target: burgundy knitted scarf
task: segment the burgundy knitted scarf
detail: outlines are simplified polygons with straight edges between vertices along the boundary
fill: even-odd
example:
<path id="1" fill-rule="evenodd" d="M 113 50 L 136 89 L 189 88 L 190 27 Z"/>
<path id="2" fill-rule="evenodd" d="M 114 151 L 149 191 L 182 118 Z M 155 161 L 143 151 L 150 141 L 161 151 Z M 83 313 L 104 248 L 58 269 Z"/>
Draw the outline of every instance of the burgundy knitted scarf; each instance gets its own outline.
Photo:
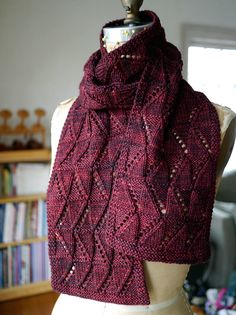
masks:
<path id="1" fill-rule="evenodd" d="M 210 258 L 209 236 L 216 181 L 216 167 L 220 144 L 220 126 L 216 110 L 204 94 L 193 90 L 181 76 L 182 64 L 181 55 L 177 48 L 166 40 L 164 31 L 156 14 L 150 11 L 142 11 L 142 19 L 153 22 L 152 26 L 137 34 L 122 46 L 108 53 L 103 46 L 101 33 L 101 48 L 90 57 L 84 67 L 84 76 L 80 85 L 80 94 L 71 107 L 63 127 L 47 192 L 48 225 L 49 235 L 49 250 L 52 274 L 52 286 L 56 291 L 92 299 L 120 304 L 149 304 L 150 301 L 145 282 L 142 260 L 184 264 L 195 264 L 205 262 Z M 107 27 L 121 24 L 120 20 L 106 24 Z"/>

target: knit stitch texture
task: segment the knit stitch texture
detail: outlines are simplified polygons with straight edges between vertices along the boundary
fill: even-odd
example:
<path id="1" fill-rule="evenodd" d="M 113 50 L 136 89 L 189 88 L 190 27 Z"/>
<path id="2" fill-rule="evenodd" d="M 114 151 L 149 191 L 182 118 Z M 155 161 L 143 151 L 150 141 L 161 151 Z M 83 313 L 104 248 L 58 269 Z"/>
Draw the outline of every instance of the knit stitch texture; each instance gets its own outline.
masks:
<path id="1" fill-rule="evenodd" d="M 195 91 L 182 77 L 182 62 L 181 55 L 177 48 L 166 40 L 165 32 L 156 14 L 151 11 L 141 11 L 142 19 L 153 22 L 152 26 L 134 36 L 125 44 L 109 53 L 104 49 L 102 39 L 103 31 L 100 35 L 100 49 L 91 55 L 84 67 L 84 76 L 81 82 L 79 95 L 71 107 L 62 130 L 47 191 L 48 228 L 49 250 L 52 276 L 51 280 L 54 290 L 68 294 L 101 301 L 129 305 L 133 304 L 148 305 L 150 301 L 145 282 L 143 264 L 143 260 L 183 264 L 195 264 L 207 262 L 210 256 L 209 238 L 216 183 L 216 168 L 220 145 L 220 124 L 215 108 L 203 93 Z M 120 25 L 122 20 L 109 22 L 106 26 Z"/>

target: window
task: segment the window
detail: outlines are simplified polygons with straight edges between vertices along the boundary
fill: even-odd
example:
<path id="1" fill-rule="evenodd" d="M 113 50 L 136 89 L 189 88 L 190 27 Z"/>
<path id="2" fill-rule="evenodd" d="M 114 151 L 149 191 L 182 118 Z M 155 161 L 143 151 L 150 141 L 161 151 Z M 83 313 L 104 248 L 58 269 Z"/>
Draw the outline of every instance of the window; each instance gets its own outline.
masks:
<path id="1" fill-rule="evenodd" d="M 229 107 L 236 113 L 236 31 L 216 28 L 203 27 L 190 25 L 185 25 L 183 29 L 184 46 L 183 49 L 183 57 L 185 66 L 184 71 L 184 76 L 190 84 L 195 90 L 203 92 L 211 101 L 220 105 Z M 225 169 L 225 172 L 229 172 L 236 169 L 236 143 L 235 145 L 229 161 Z"/>

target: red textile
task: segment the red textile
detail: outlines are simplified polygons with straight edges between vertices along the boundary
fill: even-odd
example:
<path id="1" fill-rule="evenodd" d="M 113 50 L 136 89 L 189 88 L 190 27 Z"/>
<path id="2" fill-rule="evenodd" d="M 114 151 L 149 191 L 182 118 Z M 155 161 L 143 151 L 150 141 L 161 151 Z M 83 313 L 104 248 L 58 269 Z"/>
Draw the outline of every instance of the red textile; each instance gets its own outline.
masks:
<path id="1" fill-rule="evenodd" d="M 47 196 L 49 251 L 52 275 L 52 287 L 57 291 L 85 298 L 120 304 L 150 304 L 149 297 L 144 278 L 143 260 L 185 264 L 195 264 L 208 261 L 210 255 L 209 236 L 216 181 L 216 166 L 220 145 L 220 126 L 216 110 L 204 94 L 195 91 L 181 76 L 182 65 L 181 54 L 174 45 L 166 41 L 165 33 L 156 14 L 150 11 L 142 11 L 142 18 L 153 22 L 152 26 L 139 33 L 122 46 L 109 53 L 103 48 L 101 38 L 101 48 L 90 57 L 84 67 L 84 76 L 80 86 L 80 94 L 70 109 L 61 134 L 54 164 L 47 191 Z M 122 21 L 114 21 L 105 26 L 114 26 Z"/>

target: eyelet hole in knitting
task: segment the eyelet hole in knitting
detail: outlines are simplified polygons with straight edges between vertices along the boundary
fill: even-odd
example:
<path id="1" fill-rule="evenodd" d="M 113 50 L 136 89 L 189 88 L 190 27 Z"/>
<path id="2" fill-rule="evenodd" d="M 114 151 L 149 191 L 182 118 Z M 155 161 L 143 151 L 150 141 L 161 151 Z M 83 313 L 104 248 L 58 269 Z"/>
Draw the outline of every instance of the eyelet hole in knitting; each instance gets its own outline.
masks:
<path id="1" fill-rule="evenodd" d="M 56 225 L 59 230 L 61 229 L 63 225 L 63 220 L 64 222 L 67 213 L 68 207 L 69 206 L 65 205 L 60 216 L 58 220 L 57 225 Z"/>
<path id="2" fill-rule="evenodd" d="M 148 98 L 147 98 L 150 104 L 155 101 L 156 101 L 156 99 L 158 95 L 160 92 L 160 86 L 155 86 L 154 85 L 153 90 L 149 95 Z"/>
<path id="3" fill-rule="evenodd" d="M 112 132 L 113 130 L 113 134 L 117 134 L 121 133 L 122 129 L 122 127 L 120 123 L 115 119 L 112 113 L 110 113 L 110 118 L 112 126 L 113 124 Z"/>
<path id="4" fill-rule="evenodd" d="M 142 149 L 140 148 L 138 152 L 131 152 L 126 165 L 125 170 L 126 172 L 130 172 L 131 170 L 134 166 L 135 162 L 137 162 L 137 158 L 138 160 L 141 154 Z"/>
<path id="5" fill-rule="evenodd" d="M 127 222 L 131 215 L 131 213 L 132 215 L 131 210 L 125 217 L 118 227 L 115 227 L 114 230 L 117 231 Z"/>
<path id="6" fill-rule="evenodd" d="M 59 195 L 62 195 L 62 191 L 61 187 L 59 183 L 59 179 L 57 174 L 56 173 L 55 177 L 57 188 L 59 192 Z"/>
<path id="7" fill-rule="evenodd" d="M 146 173 L 149 174 L 153 171 L 154 167 L 154 164 L 152 164 L 148 165 L 148 167 L 146 169 Z"/>

